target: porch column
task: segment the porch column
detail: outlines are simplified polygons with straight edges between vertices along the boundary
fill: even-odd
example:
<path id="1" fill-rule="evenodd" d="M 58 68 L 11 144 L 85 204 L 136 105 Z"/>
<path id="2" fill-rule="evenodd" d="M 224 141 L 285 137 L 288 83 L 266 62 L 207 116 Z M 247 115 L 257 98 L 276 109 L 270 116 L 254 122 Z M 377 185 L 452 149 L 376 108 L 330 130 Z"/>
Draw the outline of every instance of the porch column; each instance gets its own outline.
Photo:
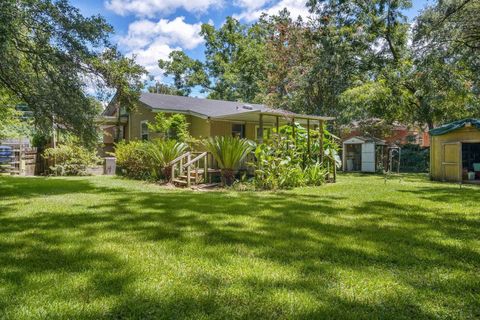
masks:
<path id="1" fill-rule="evenodd" d="M 323 142 L 324 138 L 324 122 L 323 120 L 319 120 L 319 145 L 320 151 L 319 149 L 320 155 L 319 153 L 320 158 L 320 162 L 323 162 L 324 158 Z"/>
<path id="2" fill-rule="evenodd" d="M 264 130 L 263 119 L 263 115 L 264 114 L 260 113 L 259 118 L 259 132 L 258 143 L 261 144 L 263 143 L 263 134 Z"/>
<path id="3" fill-rule="evenodd" d="M 311 158 L 311 151 L 310 134 L 310 119 L 307 119 L 307 144 L 308 156 L 310 160 Z"/>
<path id="4" fill-rule="evenodd" d="M 296 119 L 292 118 L 292 134 L 295 145 L 296 143 L 296 135 L 295 124 L 295 120 Z"/>

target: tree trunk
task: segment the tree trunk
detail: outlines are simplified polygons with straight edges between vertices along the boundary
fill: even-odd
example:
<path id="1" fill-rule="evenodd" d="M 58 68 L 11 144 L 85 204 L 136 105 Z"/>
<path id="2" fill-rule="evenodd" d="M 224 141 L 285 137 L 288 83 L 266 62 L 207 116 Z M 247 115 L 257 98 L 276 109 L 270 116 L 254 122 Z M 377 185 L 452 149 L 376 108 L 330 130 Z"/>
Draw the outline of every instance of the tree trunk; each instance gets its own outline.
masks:
<path id="1" fill-rule="evenodd" d="M 229 186 L 231 186 L 235 180 L 235 171 L 231 169 L 221 169 L 222 180 L 223 180 L 224 185 Z"/>

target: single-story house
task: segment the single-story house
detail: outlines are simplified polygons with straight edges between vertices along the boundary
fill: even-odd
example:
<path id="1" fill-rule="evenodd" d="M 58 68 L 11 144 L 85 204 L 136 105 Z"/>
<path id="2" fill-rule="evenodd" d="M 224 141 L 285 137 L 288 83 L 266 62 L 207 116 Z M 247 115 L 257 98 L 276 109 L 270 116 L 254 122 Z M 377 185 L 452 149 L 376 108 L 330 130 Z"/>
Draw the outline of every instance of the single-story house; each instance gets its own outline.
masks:
<path id="1" fill-rule="evenodd" d="M 254 140 L 261 143 L 264 138 L 269 135 L 273 128 L 290 123 L 296 122 L 313 129 L 323 126 L 325 121 L 335 119 L 330 117 L 312 115 L 298 114 L 284 110 L 271 108 L 261 104 L 255 104 L 180 96 L 151 93 L 142 93 L 138 107 L 132 112 L 128 112 L 112 100 L 103 113 L 101 120 L 101 125 L 104 131 L 103 140 L 107 151 L 110 151 L 117 140 L 151 139 L 158 135 L 154 132 L 150 132 L 147 123 L 155 120 L 155 115 L 160 112 L 167 114 L 185 114 L 189 125 L 190 134 L 196 138 L 203 138 L 215 136 L 227 136 L 231 135 Z"/>
<path id="2" fill-rule="evenodd" d="M 431 138 L 430 157 L 430 175 L 433 180 L 461 182 L 480 183 L 480 119 L 465 119 L 446 124 L 430 131 Z"/>

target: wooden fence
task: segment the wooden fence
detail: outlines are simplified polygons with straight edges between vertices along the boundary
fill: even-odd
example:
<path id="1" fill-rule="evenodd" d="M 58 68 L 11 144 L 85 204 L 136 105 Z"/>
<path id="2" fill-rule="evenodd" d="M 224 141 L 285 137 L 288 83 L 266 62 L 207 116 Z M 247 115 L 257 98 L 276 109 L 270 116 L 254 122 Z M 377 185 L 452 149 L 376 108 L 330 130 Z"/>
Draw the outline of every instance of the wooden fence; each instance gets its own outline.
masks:
<path id="1" fill-rule="evenodd" d="M 0 174 L 9 175 L 34 176 L 34 175 L 43 173 L 44 169 L 44 162 L 41 158 L 37 148 L 33 148 L 23 144 L 7 143 L 1 143 L 2 146 L 6 146 L 11 148 L 11 154 L 8 160 L 10 160 L 0 164 Z"/>

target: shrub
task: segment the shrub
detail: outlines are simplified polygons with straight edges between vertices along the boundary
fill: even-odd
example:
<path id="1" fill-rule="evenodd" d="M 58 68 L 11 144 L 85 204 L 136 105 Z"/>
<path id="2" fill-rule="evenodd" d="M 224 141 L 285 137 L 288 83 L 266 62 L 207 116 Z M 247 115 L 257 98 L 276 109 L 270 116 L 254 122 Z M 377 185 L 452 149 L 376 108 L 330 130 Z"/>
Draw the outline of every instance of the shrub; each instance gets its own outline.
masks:
<path id="1" fill-rule="evenodd" d="M 76 141 L 66 141 L 65 143 L 60 145 L 55 148 L 47 148 L 43 153 L 44 158 L 51 160 L 54 164 L 49 168 L 57 175 L 87 175 L 87 168 L 99 164 L 101 160 L 96 154 L 96 150 L 87 148 L 81 145 Z"/>
<path id="2" fill-rule="evenodd" d="M 119 169 L 122 174 L 128 177 L 138 179 L 149 179 L 151 176 L 151 168 L 149 164 L 148 158 L 146 157 L 145 148 L 146 142 L 138 141 L 132 141 L 128 142 L 124 141 L 115 144 L 115 152 L 116 162 Z"/>
<path id="3" fill-rule="evenodd" d="M 204 141 L 204 145 L 209 152 L 211 152 L 221 170 L 222 182 L 228 186 L 233 185 L 235 174 L 247 156 L 254 148 L 254 144 L 252 141 L 245 139 L 240 139 L 236 137 L 224 136 L 219 136 L 211 138 Z"/>
<path id="4" fill-rule="evenodd" d="M 160 134 L 163 139 L 170 139 L 177 140 L 183 142 L 187 142 L 191 140 L 191 137 L 188 130 L 189 125 L 186 118 L 184 114 L 173 114 L 169 117 L 164 113 L 161 112 L 156 114 L 154 122 L 148 124 L 149 129 Z"/>
<path id="5" fill-rule="evenodd" d="M 166 180 L 170 180 L 171 172 L 171 167 L 170 162 L 171 162 L 184 153 L 185 153 L 188 147 L 187 144 L 173 140 L 162 140 L 158 139 L 153 141 L 147 142 L 144 143 L 143 151 L 147 161 L 149 167 L 153 177 L 157 179 L 162 177 L 166 179 Z"/>

